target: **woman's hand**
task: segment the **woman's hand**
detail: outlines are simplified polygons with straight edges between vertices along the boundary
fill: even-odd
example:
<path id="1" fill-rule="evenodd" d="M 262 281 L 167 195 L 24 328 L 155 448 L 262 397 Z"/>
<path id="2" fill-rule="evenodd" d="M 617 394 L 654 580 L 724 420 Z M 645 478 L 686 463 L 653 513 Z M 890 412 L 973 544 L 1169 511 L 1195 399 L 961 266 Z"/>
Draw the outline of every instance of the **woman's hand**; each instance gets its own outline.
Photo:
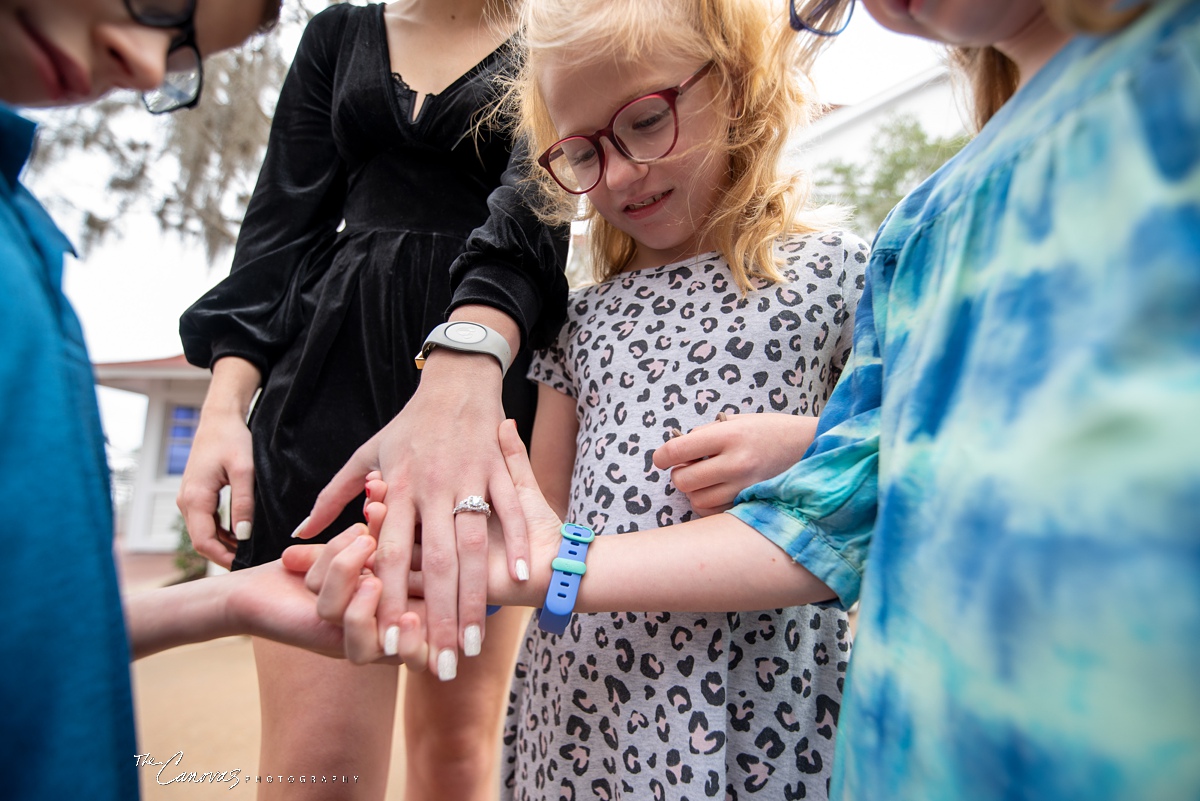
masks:
<path id="1" fill-rule="evenodd" d="M 214 365 L 212 382 L 202 410 L 176 501 L 195 551 L 225 568 L 231 567 L 239 539 L 245 540 L 251 537 L 254 506 L 254 465 L 251 433 L 246 423 L 249 404 L 259 384 L 260 374 L 252 364 L 236 357 L 225 357 Z M 230 530 L 221 526 L 218 513 L 219 493 L 224 486 L 231 487 Z"/>
<path id="2" fill-rule="evenodd" d="M 530 574 L 525 522 L 497 441 L 497 430 L 504 417 L 501 401 L 501 374 L 494 357 L 439 348 L 429 354 L 417 392 L 396 418 L 357 451 L 320 494 L 312 512 L 296 536 L 307 537 L 321 532 L 360 491 L 367 473 L 378 470 L 389 489 L 388 513 L 381 530 L 374 569 L 384 586 L 377 619 L 385 632 L 401 625 L 401 617 L 409 608 L 408 575 L 419 531 L 430 649 L 430 665 L 444 681 L 456 675 L 459 646 L 471 657 L 483 640 L 488 572 L 488 518 L 478 512 L 452 513 L 456 505 L 470 495 L 486 496 L 492 511 L 491 521 L 502 525 L 508 571 L 515 581 Z M 472 308 L 475 320 L 501 331 L 514 345 L 520 341 L 515 324 L 506 317 L 507 325 L 486 315 L 500 312 L 463 306 L 454 315 Z"/>
<path id="3" fill-rule="evenodd" d="M 656 467 L 672 470 L 671 478 L 676 487 L 686 494 L 695 512 L 702 517 L 731 509 L 738 493 L 749 486 L 777 475 L 797 463 L 811 444 L 819 418 L 775 413 L 733 415 L 722 421 L 701 426 L 682 436 L 670 440 L 656 450 L 652 460 Z"/>
<path id="4" fill-rule="evenodd" d="M 427 578 L 421 569 L 422 549 L 418 544 L 412 555 L 406 585 L 410 594 L 407 611 L 386 628 L 380 621 L 377 605 L 383 592 L 380 580 L 372 573 L 378 559 L 374 539 L 390 512 L 387 503 L 388 486 L 375 471 L 367 482 L 368 501 L 365 508 L 370 532 L 363 532 L 361 526 L 339 535 L 326 546 L 294 546 L 283 553 L 283 562 L 289 567 L 307 569 L 306 583 L 310 591 L 318 595 L 317 610 L 322 620 L 345 627 L 345 656 L 356 663 L 367 663 L 393 655 L 414 669 L 423 669 L 431 649 L 426 642 L 426 612 L 422 598 Z M 498 429 L 498 443 L 528 525 L 535 570 L 531 580 L 522 581 L 512 578 L 502 547 L 503 533 L 497 521 L 489 524 L 489 534 L 495 542 L 489 552 L 487 602 L 513 606 L 539 606 L 544 599 L 552 571 L 550 566 L 559 549 L 561 520 L 553 512 L 540 492 L 523 443 L 512 420 L 506 420 Z"/>

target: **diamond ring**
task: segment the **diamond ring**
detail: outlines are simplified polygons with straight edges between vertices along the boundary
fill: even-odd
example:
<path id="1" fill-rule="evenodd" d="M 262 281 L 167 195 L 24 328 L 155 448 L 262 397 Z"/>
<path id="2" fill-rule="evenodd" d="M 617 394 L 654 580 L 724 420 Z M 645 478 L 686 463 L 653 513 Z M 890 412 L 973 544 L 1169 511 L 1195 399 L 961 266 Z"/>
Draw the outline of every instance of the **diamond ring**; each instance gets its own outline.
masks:
<path id="1" fill-rule="evenodd" d="M 453 512 L 456 515 L 461 512 L 474 512 L 483 513 L 486 517 L 490 517 L 491 511 L 490 505 L 479 495 L 471 495 L 462 500 L 454 507 Z"/>

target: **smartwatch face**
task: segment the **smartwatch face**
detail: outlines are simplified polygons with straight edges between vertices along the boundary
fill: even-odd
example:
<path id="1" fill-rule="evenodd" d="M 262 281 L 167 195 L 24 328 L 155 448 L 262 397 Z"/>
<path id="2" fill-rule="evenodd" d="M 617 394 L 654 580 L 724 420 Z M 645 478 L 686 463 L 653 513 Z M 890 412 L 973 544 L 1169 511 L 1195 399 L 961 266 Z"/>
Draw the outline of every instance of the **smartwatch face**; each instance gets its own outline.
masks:
<path id="1" fill-rule="evenodd" d="M 464 344 L 472 344 L 481 342 L 486 338 L 487 332 L 485 328 L 476 324 L 467 322 L 452 323 L 444 329 L 443 333 L 446 338 L 454 342 Z"/>

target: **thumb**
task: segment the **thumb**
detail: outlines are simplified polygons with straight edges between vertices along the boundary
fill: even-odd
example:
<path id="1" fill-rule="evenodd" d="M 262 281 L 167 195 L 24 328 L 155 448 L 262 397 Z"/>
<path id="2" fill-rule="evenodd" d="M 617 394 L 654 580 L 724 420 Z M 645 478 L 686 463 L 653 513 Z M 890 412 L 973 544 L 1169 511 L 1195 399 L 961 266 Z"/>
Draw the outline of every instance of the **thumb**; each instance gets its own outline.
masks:
<path id="1" fill-rule="evenodd" d="M 231 527 L 237 540 L 242 541 L 249 540 L 251 536 L 252 523 L 254 515 L 254 467 L 250 465 L 245 467 L 232 470 L 230 474 L 230 515 Z"/>
<path id="2" fill-rule="evenodd" d="M 301 574 L 306 574 L 315 563 L 326 546 L 317 544 L 303 544 L 291 546 L 284 550 L 281 559 L 283 566 L 290 572 Z"/>
<path id="3" fill-rule="evenodd" d="M 515 421 L 509 419 L 502 423 L 499 432 L 499 444 L 528 526 L 531 530 L 540 526 L 551 525 L 556 529 L 562 523 L 546 502 L 532 469 L 526 449 L 518 434 Z"/>

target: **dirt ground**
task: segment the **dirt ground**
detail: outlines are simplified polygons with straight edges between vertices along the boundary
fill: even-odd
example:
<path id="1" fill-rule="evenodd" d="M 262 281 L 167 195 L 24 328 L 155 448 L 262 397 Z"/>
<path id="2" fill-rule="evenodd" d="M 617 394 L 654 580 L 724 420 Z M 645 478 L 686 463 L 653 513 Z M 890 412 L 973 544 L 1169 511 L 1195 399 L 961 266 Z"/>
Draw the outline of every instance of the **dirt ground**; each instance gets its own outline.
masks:
<path id="1" fill-rule="evenodd" d="M 260 713 L 252 646 L 248 637 L 231 637 L 163 652 L 135 662 L 132 668 L 139 750 L 144 762 L 170 763 L 163 765 L 146 764 L 139 768 L 143 801 L 186 801 L 193 799 L 253 797 L 253 782 L 245 784 L 245 777 L 257 777 Z M 118 550 L 117 557 L 123 593 L 163 586 L 176 576 L 172 555 L 123 554 Z M 404 780 L 404 743 L 399 714 L 395 727 L 387 801 L 402 801 Z M 230 791 L 230 785 L 166 783 L 182 772 L 238 771 L 239 784 Z"/>

